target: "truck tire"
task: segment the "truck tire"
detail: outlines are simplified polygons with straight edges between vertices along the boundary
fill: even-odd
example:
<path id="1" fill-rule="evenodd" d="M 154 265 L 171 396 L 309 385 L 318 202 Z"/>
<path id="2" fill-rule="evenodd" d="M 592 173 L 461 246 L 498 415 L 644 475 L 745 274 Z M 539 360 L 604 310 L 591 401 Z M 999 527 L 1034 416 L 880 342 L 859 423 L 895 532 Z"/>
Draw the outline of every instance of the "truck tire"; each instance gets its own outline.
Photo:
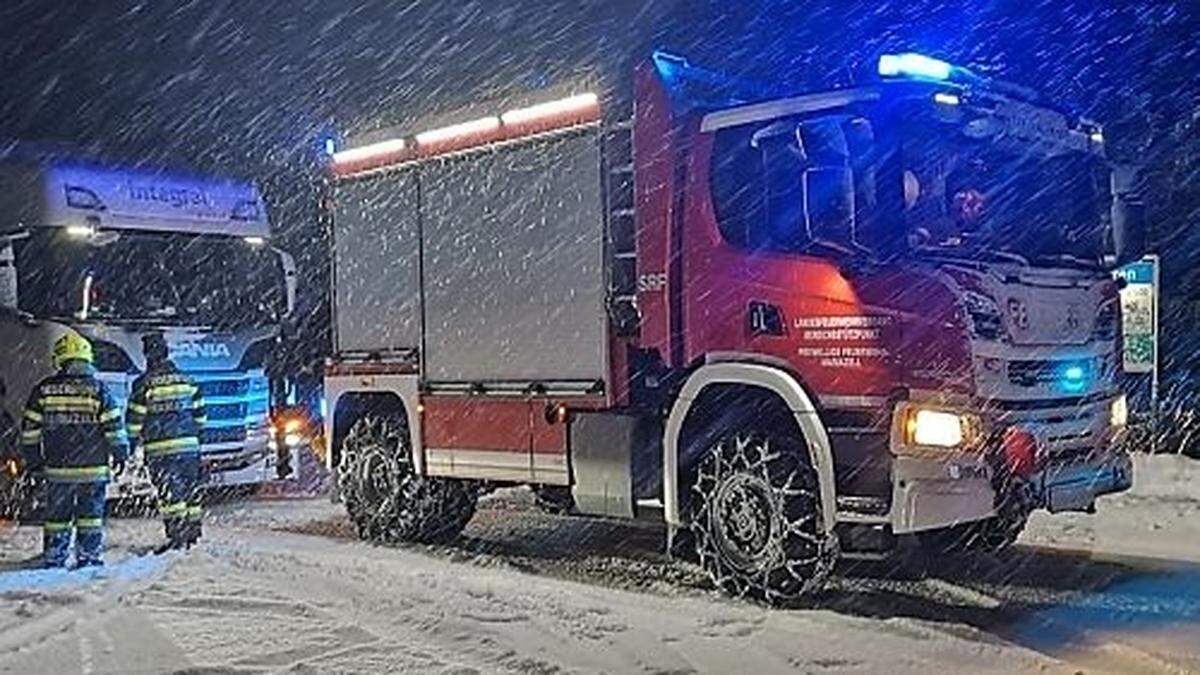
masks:
<path id="1" fill-rule="evenodd" d="M 362 539 L 386 543 L 399 542 L 444 543 L 456 538 L 474 514 L 477 492 L 472 484 L 457 480 L 417 476 L 413 471 L 411 460 L 411 440 L 406 420 L 402 414 L 366 413 L 354 423 L 342 444 L 339 468 L 339 487 L 348 513 Z"/>
<path id="2" fill-rule="evenodd" d="M 817 473 L 808 460 L 807 447 L 795 435 L 739 429 L 720 436 L 701 460 L 691 491 L 690 529 L 699 561 L 719 589 L 734 597 L 751 597 L 775 604 L 787 604 L 820 588 L 833 568 L 836 556 L 836 540 L 823 532 Z"/>

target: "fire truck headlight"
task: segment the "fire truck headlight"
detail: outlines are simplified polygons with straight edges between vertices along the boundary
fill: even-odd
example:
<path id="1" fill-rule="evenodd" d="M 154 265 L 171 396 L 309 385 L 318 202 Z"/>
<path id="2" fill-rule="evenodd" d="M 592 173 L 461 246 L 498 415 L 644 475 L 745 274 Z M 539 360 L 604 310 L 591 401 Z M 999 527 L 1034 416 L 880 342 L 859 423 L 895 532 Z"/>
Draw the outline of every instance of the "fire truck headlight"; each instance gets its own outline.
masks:
<path id="1" fill-rule="evenodd" d="M 1110 411 L 1110 424 L 1115 428 L 1123 428 L 1127 425 L 1128 419 L 1128 407 L 1126 395 L 1122 394 L 1112 401 Z"/>
<path id="2" fill-rule="evenodd" d="M 904 421 L 904 436 L 907 445 L 951 448 L 973 446 L 981 437 L 982 424 L 977 416 L 971 414 L 918 408 L 909 410 Z"/>

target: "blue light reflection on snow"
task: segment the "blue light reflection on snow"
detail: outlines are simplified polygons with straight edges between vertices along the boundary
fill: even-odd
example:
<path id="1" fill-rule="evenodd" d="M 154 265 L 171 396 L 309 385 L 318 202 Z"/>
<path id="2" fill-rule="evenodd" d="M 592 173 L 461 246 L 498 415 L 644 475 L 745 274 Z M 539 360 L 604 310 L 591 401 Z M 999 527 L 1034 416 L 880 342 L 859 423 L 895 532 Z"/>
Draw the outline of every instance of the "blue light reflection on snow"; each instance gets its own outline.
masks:
<path id="1" fill-rule="evenodd" d="M 0 593 L 48 591 L 86 585 L 103 580 L 131 581 L 150 577 L 164 569 L 169 561 L 169 556 L 133 556 L 105 566 L 73 569 L 31 569 L 0 572 Z"/>

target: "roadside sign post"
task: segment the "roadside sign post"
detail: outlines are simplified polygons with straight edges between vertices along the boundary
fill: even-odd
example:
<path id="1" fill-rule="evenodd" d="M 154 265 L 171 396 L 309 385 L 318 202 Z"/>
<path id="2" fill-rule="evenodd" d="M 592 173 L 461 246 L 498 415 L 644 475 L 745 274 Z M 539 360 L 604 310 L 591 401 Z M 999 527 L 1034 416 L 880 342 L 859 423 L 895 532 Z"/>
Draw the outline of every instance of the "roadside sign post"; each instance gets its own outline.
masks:
<path id="1" fill-rule="evenodd" d="M 1122 366 L 1125 373 L 1150 374 L 1150 399 L 1152 416 L 1157 416 L 1159 393 L 1159 316 L 1160 268 L 1158 255 L 1147 255 L 1141 260 L 1124 266 L 1114 272 L 1114 276 L 1127 282 L 1120 294 L 1123 339 L 1122 344 Z"/>

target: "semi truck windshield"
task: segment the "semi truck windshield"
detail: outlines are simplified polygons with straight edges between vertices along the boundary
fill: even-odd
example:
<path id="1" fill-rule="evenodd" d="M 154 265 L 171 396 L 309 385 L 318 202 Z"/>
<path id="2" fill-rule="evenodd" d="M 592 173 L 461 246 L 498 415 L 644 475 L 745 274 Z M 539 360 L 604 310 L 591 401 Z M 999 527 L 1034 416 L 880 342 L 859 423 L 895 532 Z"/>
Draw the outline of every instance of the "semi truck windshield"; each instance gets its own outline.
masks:
<path id="1" fill-rule="evenodd" d="M 104 321 L 131 321 L 175 325 L 208 325 L 231 326 L 270 324 L 278 320 L 285 306 L 283 275 L 278 259 L 268 248 L 252 246 L 238 238 L 156 233 L 113 233 L 106 242 L 74 237 L 61 230 L 48 228 L 35 231 L 18 245 L 17 255 L 19 306 L 35 316 L 63 316 Z"/>

